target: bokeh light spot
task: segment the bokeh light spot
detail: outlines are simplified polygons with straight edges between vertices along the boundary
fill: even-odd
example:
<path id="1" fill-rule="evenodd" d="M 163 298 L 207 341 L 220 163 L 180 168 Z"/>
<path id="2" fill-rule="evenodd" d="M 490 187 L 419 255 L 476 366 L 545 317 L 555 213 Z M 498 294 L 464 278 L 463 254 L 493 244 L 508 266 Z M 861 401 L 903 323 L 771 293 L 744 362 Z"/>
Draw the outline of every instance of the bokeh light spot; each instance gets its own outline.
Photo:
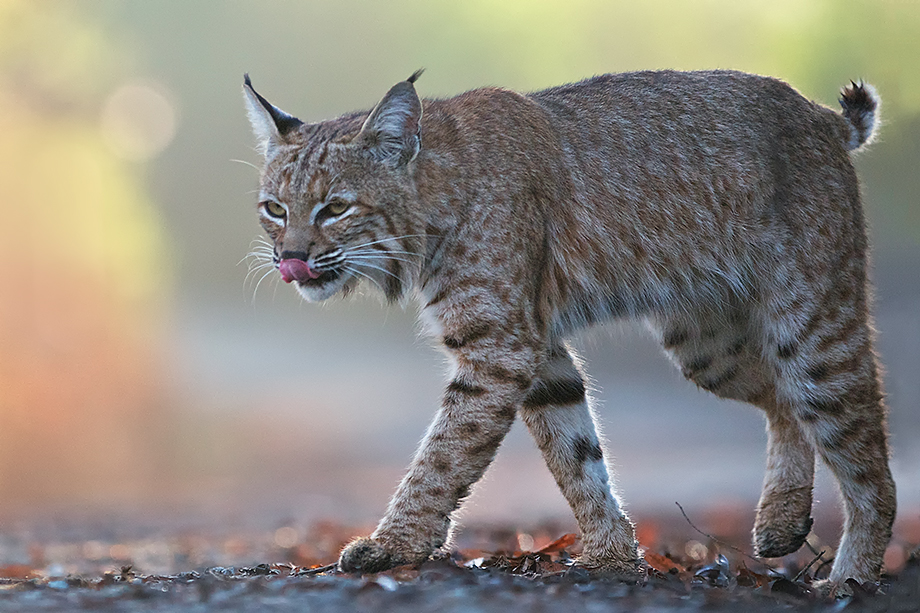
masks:
<path id="1" fill-rule="evenodd" d="M 296 528 L 290 526 L 286 526 L 277 529 L 274 534 L 274 543 L 280 548 L 285 549 L 289 549 L 293 547 L 298 543 L 299 535 Z"/>
<path id="2" fill-rule="evenodd" d="M 176 109 L 166 88 L 159 84 L 148 82 L 129 82 L 115 89 L 108 97 L 103 107 L 101 119 L 101 128 L 106 141 L 116 155 L 130 160 L 141 161 L 155 157 L 169 145 L 175 136 L 177 121 Z"/>

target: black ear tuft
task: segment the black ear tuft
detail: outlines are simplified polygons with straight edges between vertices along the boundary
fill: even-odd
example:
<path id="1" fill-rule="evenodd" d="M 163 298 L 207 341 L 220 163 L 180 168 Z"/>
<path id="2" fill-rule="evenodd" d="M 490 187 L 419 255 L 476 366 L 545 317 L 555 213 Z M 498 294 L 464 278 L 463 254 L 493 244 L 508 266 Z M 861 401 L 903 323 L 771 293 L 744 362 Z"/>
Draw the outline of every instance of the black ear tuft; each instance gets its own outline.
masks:
<path id="1" fill-rule="evenodd" d="M 425 69 L 426 68 L 421 68 L 417 70 L 406 80 L 411 84 L 414 84 L 420 76 L 424 73 Z"/>

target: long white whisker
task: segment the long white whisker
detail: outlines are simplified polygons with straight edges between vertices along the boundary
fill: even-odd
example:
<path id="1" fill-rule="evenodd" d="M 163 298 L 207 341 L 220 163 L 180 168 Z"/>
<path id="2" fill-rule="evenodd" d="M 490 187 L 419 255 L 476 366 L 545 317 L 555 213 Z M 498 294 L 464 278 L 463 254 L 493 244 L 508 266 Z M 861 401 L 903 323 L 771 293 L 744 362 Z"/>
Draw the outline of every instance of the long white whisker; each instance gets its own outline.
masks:
<path id="1" fill-rule="evenodd" d="M 264 269 L 269 269 L 269 273 L 274 267 L 272 263 L 267 263 L 253 268 L 249 270 L 244 278 L 244 286 L 260 272 Z"/>
<path id="2" fill-rule="evenodd" d="M 260 278 L 254 289 L 253 293 L 252 304 L 254 305 L 259 287 L 266 277 L 268 277 L 274 270 L 269 270 Z"/>
<path id="3" fill-rule="evenodd" d="M 261 258 L 253 258 L 249 263 L 247 270 L 251 272 L 252 270 L 260 268 L 264 266 L 270 266 L 274 264 L 272 260 L 268 258 Z"/>
<path id="4" fill-rule="evenodd" d="M 362 244 L 361 245 L 353 246 L 347 247 L 348 250 L 358 251 L 373 252 L 390 252 L 417 255 L 421 256 L 423 254 L 395 249 L 382 248 L 368 249 L 364 249 Z"/>
<path id="5" fill-rule="evenodd" d="M 420 237 L 424 237 L 428 235 L 422 234 L 413 234 L 411 235 L 406 235 L 391 237 L 370 242 L 353 246 L 352 249 L 360 249 L 364 247 L 389 241 L 396 241 L 405 238 Z"/>
<path id="6" fill-rule="evenodd" d="M 249 259 L 249 270 L 267 264 L 274 264 L 274 261 L 270 258 L 260 255 L 248 255 L 238 262 L 237 267 L 245 261 Z"/>
<path id="7" fill-rule="evenodd" d="M 348 253 L 363 254 L 388 254 L 409 255 L 417 257 L 425 257 L 421 254 L 399 250 L 370 250 L 360 249 L 352 251 L 350 249 Z"/>
<path id="8" fill-rule="evenodd" d="M 381 267 L 365 262 L 359 262 L 355 265 L 374 269 L 378 270 L 383 273 L 387 274 L 400 281 L 403 281 L 398 276 L 389 271 L 388 271 Z"/>
<path id="9" fill-rule="evenodd" d="M 394 260 L 402 262 L 412 266 L 417 266 L 420 262 L 405 259 L 393 256 L 382 256 L 360 255 L 347 254 L 346 258 L 363 261 Z"/>
<path id="10" fill-rule="evenodd" d="M 251 262 L 248 269 L 250 273 L 253 270 L 266 266 L 270 266 L 274 265 L 274 262 L 268 259 L 260 258 Z"/>
<path id="11" fill-rule="evenodd" d="M 272 259 L 273 253 L 265 249 L 254 249 L 245 255 L 237 264 L 237 267 L 245 261 L 251 259 L 255 262 L 264 261 L 269 261 Z"/>
<path id="12" fill-rule="evenodd" d="M 273 266 L 274 262 L 269 259 L 262 258 L 254 260 L 250 264 L 248 269 L 250 273 L 251 272 L 256 269 L 258 269 L 267 266 Z"/>
<path id="13" fill-rule="evenodd" d="M 255 165 L 247 161 L 236 159 L 230 159 L 229 161 L 238 163 L 243 164 L 252 168 L 261 173 L 261 169 Z"/>
<path id="14" fill-rule="evenodd" d="M 373 283 L 382 291 L 384 291 L 381 285 L 377 281 L 367 274 L 353 267 L 344 264 L 343 268 L 352 274 L 356 274 L 362 277 L 367 279 Z"/>
<path id="15" fill-rule="evenodd" d="M 274 255 L 274 245 L 261 237 L 257 236 L 250 241 L 250 252 L 247 256 L 257 253 L 265 253 L 269 255 Z"/>

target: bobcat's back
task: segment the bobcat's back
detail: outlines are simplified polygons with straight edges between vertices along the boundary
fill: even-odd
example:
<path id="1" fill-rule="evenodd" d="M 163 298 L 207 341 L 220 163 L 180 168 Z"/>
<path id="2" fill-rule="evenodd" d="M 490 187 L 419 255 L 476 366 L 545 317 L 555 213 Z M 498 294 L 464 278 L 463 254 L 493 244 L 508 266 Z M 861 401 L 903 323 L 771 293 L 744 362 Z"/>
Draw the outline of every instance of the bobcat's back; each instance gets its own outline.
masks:
<path id="1" fill-rule="evenodd" d="M 834 248 L 839 236 L 857 242 L 850 219 L 859 214 L 858 199 L 840 200 L 820 188 L 830 184 L 856 195 L 856 178 L 846 151 L 851 128 L 842 116 L 805 99 L 781 81 L 736 72 L 718 71 L 693 73 L 655 72 L 606 75 L 524 96 L 502 90 L 476 90 L 453 99 L 428 102 L 422 126 L 431 159 L 447 152 L 458 168 L 448 171 L 442 163 L 427 167 L 424 148 L 419 165 L 419 187 L 425 189 L 429 174 L 453 174 L 450 186 L 464 190 L 451 204 L 447 216 L 461 220 L 450 240 L 470 244 L 495 244 L 489 229 L 469 221 L 487 218 L 489 225 L 523 238 L 512 253 L 531 261 L 519 268 L 540 273 L 542 314 L 557 334 L 610 316 L 645 315 L 657 310 L 726 299 L 726 292 L 751 293 L 777 243 L 797 252 L 790 257 L 808 258 L 803 245 Z M 488 189 L 489 199 L 474 197 L 478 189 Z"/>

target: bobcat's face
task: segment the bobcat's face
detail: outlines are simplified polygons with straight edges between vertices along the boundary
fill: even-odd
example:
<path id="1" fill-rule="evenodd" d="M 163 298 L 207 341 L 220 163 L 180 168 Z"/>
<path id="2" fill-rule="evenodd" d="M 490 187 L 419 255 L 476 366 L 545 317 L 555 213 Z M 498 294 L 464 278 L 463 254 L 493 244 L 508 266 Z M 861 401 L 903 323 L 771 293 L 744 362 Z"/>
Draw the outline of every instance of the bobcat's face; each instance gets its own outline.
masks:
<path id="1" fill-rule="evenodd" d="M 244 90 L 250 118 L 265 159 L 258 205 L 260 221 L 273 242 L 272 260 L 284 280 L 295 285 L 306 300 L 322 301 L 341 291 L 350 291 L 362 278 L 379 287 L 390 301 L 400 298 L 420 267 L 422 226 L 412 174 L 420 145 L 421 104 L 412 85 L 418 73 L 393 87 L 369 115 L 361 113 L 325 122 L 308 125 L 276 108 L 254 91 L 247 75 Z"/>
<path id="2" fill-rule="evenodd" d="M 347 292 L 363 278 L 379 286 L 389 298 L 398 298 L 402 293 L 406 274 L 417 265 L 414 248 L 418 243 L 413 220 L 404 213 L 413 209 L 414 189 L 406 168 L 393 168 L 377 159 L 360 143 L 325 141 L 318 145 L 309 142 L 284 148 L 268 165 L 262 181 L 258 207 L 261 224 L 274 243 L 273 261 L 285 281 L 293 283 L 304 298 L 311 301 L 322 301 L 342 290 Z"/>

